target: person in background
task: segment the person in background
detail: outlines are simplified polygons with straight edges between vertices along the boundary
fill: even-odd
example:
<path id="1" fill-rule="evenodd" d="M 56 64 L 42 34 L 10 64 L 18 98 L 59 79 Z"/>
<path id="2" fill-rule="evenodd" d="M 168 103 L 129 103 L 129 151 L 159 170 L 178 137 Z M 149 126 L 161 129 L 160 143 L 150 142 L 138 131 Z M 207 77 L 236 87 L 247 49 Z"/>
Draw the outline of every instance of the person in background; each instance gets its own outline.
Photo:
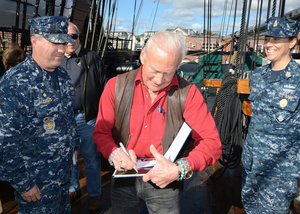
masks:
<path id="1" fill-rule="evenodd" d="M 272 17 L 267 22 L 267 26 L 264 43 L 264 49 L 266 56 L 270 63 L 264 66 L 258 68 L 251 74 L 250 83 L 251 92 L 249 98 L 252 105 L 252 114 L 242 155 L 242 161 L 244 169 L 242 192 L 242 199 L 246 213 L 275 213 L 279 214 L 289 213 L 289 207 L 296 195 L 297 191 L 297 180 L 300 176 L 300 107 L 299 103 L 300 97 L 300 65 L 295 62 L 291 55 L 291 51 L 297 43 L 297 36 L 299 29 L 299 24 L 297 21 L 285 18 Z"/>
<path id="2" fill-rule="evenodd" d="M 73 41 L 67 33 L 68 21 L 66 17 L 60 16 L 46 16 L 30 19 L 30 28 L 32 52 L 26 59 L 5 73 L 0 82 L 0 180 L 8 181 L 15 190 L 15 199 L 19 206 L 19 213 L 71 213 L 71 208 L 68 193 L 73 153 L 75 146 L 80 143 L 76 131 L 71 94 L 74 93 L 71 81 L 66 71 L 60 67 L 67 43 Z"/>
<path id="3" fill-rule="evenodd" d="M 142 64 L 140 68 L 117 76 L 109 80 L 100 99 L 99 110 L 93 137 L 98 149 L 118 171 L 124 171 L 136 168 L 136 158 L 142 158 L 151 157 L 156 159 L 156 165 L 146 174 L 142 177 L 124 178 L 118 178 L 112 179 L 111 197 L 112 213 L 140 213 L 144 204 L 146 205 L 149 213 L 180 213 L 180 195 L 184 179 L 189 179 L 194 171 L 204 170 L 208 166 L 216 162 L 221 155 L 221 145 L 218 133 L 213 119 L 200 92 L 194 84 L 188 82 L 176 75 L 177 68 L 185 56 L 186 48 L 183 37 L 173 32 L 161 31 L 150 38 L 141 52 L 140 59 Z M 166 159 L 163 155 L 172 142 L 184 121 L 192 128 L 191 137 L 185 144 L 175 162 Z M 119 142 L 123 142 L 127 148 L 129 155 L 122 149 L 118 147 Z"/>
<path id="4" fill-rule="evenodd" d="M 13 67 L 24 60 L 26 56 L 24 50 L 17 45 L 13 45 L 9 48 L 5 49 L 2 56 L 2 60 L 5 70 L 7 70 Z M 3 210 L 2 208 L 2 204 L 0 199 L 0 212 L 1 214 Z M 1 180 L 0 183 L 2 182 Z"/>
<path id="5" fill-rule="evenodd" d="M 95 52 L 84 49 L 80 44 L 79 37 L 80 33 L 78 28 L 74 23 L 70 22 L 68 28 L 68 34 L 72 37 L 73 41 L 67 44 L 65 55 L 61 65 L 66 69 L 72 81 L 75 91 L 73 99 L 74 105 L 75 118 L 77 126 L 77 130 L 80 137 L 80 152 L 83 157 L 87 181 L 88 203 L 88 210 L 99 210 L 101 203 L 101 159 L 93 140 L 92 136 L 98 111 L 98 106 L 99 100 L 106 82 L 106 74 L 104 71 L 100 57 Z M 79 183 L 79 167 L 76 162 L 72 169 L 72 176 L 71 185 L 69 190 L 71 198 L 76 197 L 76 193 L 78 196 L 80 186 Z"/>
<path id="6" fill-rule="evenodd" d="M 6 51 L 3 52 L 2 60 L 5 70 L 7 70 L 13 67 L 24 60 L 26 56 L 26 55 L 23 49 L 17 45 L 13 45 L 9 48 L 4 50 Z"/>

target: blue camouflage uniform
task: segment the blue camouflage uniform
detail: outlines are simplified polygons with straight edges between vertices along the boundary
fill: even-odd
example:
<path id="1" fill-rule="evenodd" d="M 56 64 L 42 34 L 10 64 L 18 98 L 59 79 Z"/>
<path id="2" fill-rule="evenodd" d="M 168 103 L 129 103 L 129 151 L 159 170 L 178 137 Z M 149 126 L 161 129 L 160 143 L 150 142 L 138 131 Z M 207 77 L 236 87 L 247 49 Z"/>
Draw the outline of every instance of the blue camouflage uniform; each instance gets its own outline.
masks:
<path id="1" fill-rule="evenodd" d="M 251 92 L 249 99 L 252 104 L 252 115 L 245 144 L 243 149 L 242 160 L 245 172 L 242 193 L 242 199 L 246 212 L 250 214 L 255 213 L 287 213 L 291 202 L 295 197 L 297 190 L 297 180 L 300 176 L 300 74 L 300 66 L 292 59 L 283 71 L 279 72 L 276 76 L 272 75 L 272 68 L 270 64 L 258 68 L 251 74 L 250 84 Z M 284 18 L 271 18 L 268 23 L 266 36 L 275 37 L 294 37 L 298 31 L 298 22 Z"/>
<path id="2" fill-rule="evenodd" d="M 35 62 L 30 55 L 25 60 L 12 69 L 5 73 L 0 82 L 0 179 L 8 181 L 14 187 L 16 200 L 19 205 L 19 213 L 71 213 L 68 191 L 70 179 L 70 172 L 72 161 L 72 156 L 75 145 L 79 143 L 79 139 L 76 132 L 76 127 L 71 97 L 74 93 L 71 82 L 66 71 L 60 67 L 56 68 L 54 72 L 48 72 L 44 70 Z M 48 18 L 42 17 L 34 20 L 35 24 L 31 25 L 37 28 L 44 26 L 47 22 L 58 23 L 56 31 L 60 29 L 63 23 L 63 32 L 67 32 L 67 19 L 64 17 L 56 17 Z M 34 202 L 27 202 L 22 199 L 21 194 L 31 189 L 36 184 L 41 192 L 41 200 Z M 54 37 L 49 34 L 47 39 L 60 43 L 69 41 L 58 33 Z M 39 32 L 46 32 L 42 30 Z"/>

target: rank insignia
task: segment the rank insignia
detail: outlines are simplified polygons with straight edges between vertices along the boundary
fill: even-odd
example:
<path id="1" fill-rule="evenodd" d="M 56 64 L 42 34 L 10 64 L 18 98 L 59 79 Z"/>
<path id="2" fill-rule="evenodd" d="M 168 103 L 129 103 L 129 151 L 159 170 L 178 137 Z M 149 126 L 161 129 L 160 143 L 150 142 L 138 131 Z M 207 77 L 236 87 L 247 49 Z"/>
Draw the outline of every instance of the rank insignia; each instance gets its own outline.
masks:
<path id="1" fill-rule="evenodd" d="M 71 96 L 75 96 L 75 89 L 76 88 L 72 87 L 70 89 L 70 94 Z"/>
<path id="2" fill-rule="evenodd" d="M 291 72 L 286 72 L 285 76 L 287 77 L 285 78 L 290 78 L 292 76 Z"/>
<path id="3" fill-rule="evenodd" d="M 44 105 L 48 104 L 52 102 L 52 98 L 48 97 L 40 101 L 40 104 Z"/>
<path id="4" fill-rule="evenodd" d="M 43 127 L 45 131 L 45 134 L 52 134 L 56 132 L 55 127 L 55 122 L 53 117 L 45 117 L 43 120 Z"/>
<path id="5" fill-rule="evenodd" d="M 285 108 L 287 106 L 288 102 L 288 100 L 284 98 L 285 99 L 280 100 L 279 105 L 281 106 L 279 107 Z"/>

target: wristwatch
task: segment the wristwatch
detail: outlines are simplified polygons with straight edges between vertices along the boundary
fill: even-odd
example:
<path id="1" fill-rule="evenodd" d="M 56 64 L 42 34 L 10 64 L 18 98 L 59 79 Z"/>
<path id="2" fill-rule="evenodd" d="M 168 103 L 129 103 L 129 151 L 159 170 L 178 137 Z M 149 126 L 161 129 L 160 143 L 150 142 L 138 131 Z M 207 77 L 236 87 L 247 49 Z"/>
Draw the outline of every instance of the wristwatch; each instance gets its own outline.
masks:
<path id="1" fill-rule="evenodd" d="M 193 171 L 187 160 L 185 158 L 181 158 L 180 160 L 179 158 L 179 162 L 181 162 L 183 166 L 184 170 L 184 172 L 182 178 L 183 179 L 185 180 L 191 178 L 193 174 Z"/>
<path id="2" fill-rule="evenodd" d="M 185 170 L 184 171 L 184 175 L 183 179 L 185 180 L 191 178 L 193 174 L 193 171 L 191 167 L 186 159 L 182 159 Z"/>
<path id="3" fill-rule="evenodd" d="M 193 174 L 193 170 L 190 168 L 189 170 L 185 170 L 184 179 L 185 180 L 191 178 Z"/>

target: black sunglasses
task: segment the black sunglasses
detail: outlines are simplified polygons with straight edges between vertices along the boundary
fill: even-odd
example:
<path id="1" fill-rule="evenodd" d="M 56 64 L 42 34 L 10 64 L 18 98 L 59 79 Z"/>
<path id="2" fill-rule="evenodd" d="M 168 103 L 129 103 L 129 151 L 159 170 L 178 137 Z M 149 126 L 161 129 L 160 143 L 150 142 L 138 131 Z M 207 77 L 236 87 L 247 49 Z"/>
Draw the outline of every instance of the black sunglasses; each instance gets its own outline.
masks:
<path id="1" fill-rule="evenodd" d="M 77 40 L 79 36 L 78 34 L 69 34 L 69 35 L 73 40 Z"/>

